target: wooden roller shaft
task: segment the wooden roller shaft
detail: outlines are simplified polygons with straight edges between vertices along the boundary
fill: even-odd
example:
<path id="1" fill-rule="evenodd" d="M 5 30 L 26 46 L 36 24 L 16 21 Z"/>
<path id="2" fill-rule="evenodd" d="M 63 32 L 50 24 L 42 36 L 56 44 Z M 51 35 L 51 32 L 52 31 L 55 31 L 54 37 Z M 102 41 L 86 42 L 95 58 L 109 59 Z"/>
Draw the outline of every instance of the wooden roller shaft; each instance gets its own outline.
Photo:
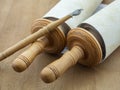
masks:
<path id="1" fill-rule="evenodd" d="M 48 83 L 52 82 L 62 75 L 64 72 L 72 66 L 76 64 L 78 62 L 84 65 L 88 66 L 92 66 L 96 65 L 101 62 L 102 56 L 102 51 L 100 45 L 96 39 L 91 33 L 84 29 L 80 28 L 75 28 L 77 29 L 71 30 L 68 34 L 68 39 L 67 37 L 68 45 L 68 46 L 71 50 L 67 52 L 59 59 L 45 67 L 41 72 L 41 77 L 44 82 Z"/>
<path id="2" fill-rule="evenodd" d="M 24 71 L 27 67 L 28 68 L 38 54 L 42 53 L 44 51 L 48 53 L 51 53 L 56 54 L 61 52 L 65 46 L 66 44 L 66 33 L 71 29 L 67 26 L 68 25 L 64 23 L 62 24 L 58 27 L 56 28 L 54 32 L 50 32 L 44 36 L 45 37 L 40 38 L 31 45 L 30 48 L 29 48 L 15 59 L 13 62 L 12 66 L 15 71 L 20 72 Z M 33 33 L 37 32 L 39 29 L 45 26 L 50 23 L 51 23 L 55 20 L 58 20 L 55 18 L 50 18 L 49 16 L 49 18 L 37 20 L 33 25 L 32 27 L 32 31 L 31 29 L 32 33 Z M 60 41 L 62 42 L 59 42 Z"/>

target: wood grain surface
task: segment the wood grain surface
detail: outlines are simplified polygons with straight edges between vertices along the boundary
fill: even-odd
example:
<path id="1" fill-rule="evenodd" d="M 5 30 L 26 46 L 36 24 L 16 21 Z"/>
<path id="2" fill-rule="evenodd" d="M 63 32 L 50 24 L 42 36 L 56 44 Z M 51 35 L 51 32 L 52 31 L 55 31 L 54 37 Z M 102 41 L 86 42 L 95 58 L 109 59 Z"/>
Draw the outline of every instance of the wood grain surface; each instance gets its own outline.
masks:
<path id="1" fill-rule="evenodd" d="M 24 49 L 18 52 L 1 62 L 0 63 L 0 90 L 119 90 L 120 88 L 120 68 L 119 70 L 120 62 L 120 48 L 119 48 L 114 52 L 113 52 L 111 56 L 108 57 L 106 61 L 96 67 L 90 68 L 85 67 L 78 64 L 72 68 L 67 71 L 64 75 L 54 82 L 50 84 L 47 84 L 43 82 L 40 78 L 40 72 L 43 68 L 54 60 L 60 57 L 58 56 L 54 56 L 47 54 L 44 53 L 38 56 L 36 59 L 28 69 L 21 73 L 18 73 L 13 70 L 11 66 L 13 60 L 20 54 L 26 49 Z M 1 52 L 7 48 L 11 46 L 28 35 L 30 34 L 30 32 L 31 26 L 34 20 L 41 17 L 51 8 L 59 1 L 57 0 L 0 0 L 0 50 Z"/>

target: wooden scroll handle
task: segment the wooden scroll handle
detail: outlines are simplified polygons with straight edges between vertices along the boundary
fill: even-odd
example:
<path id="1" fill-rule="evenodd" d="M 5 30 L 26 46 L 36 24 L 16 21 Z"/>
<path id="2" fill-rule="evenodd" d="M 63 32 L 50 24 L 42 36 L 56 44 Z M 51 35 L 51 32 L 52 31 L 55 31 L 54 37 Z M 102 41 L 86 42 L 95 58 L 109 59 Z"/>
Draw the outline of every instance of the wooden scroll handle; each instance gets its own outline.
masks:
<path id="1" fill-rule="evenodd" d="M 13 61 L 12 66 L 15 71 L 20 72 L 24 71 L 27 67 L 28 69 L 28 66 L 32 63 L 36 56 L 42 52 L 43 50 L 44 52 L 44 49 L 48 43 L 48 39 L 47 38 L 43 38 L 39 40 L 38 40 L 31 45 L 31 47 L 20 55 Z"/>
<path id="2" fill-rule="evenodd" d="M 78 60 L 83 58 L 84 57 L 84 53 L 82 49 L 83 48 L 78 47 L 80 46 L 75 46 L 70 50 L 72 51 L 67 51 L 61 58 L 55 61 L 44 68 L 41 72 L 41 77 L 44 82 L 48 83 L 52 82 L 62 75 L 64 72 L 72 66 L 76 64 Z"/>

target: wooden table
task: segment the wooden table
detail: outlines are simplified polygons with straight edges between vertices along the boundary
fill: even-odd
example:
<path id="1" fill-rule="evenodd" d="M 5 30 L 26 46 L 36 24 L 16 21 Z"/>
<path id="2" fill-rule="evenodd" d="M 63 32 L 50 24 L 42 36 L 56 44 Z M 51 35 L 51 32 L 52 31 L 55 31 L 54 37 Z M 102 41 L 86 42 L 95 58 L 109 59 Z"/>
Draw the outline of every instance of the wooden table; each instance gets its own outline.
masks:
<path id="1" fill-rule="evenodd" d="M 107 58 L 107 60 L 103 63 L 95 67 L 91 68 L 84 67 L 78 64 L 72 68 L 68 70 L 65 74 L 53 83 L 49 84 L 45 84 L 40 78 L 40 71 L 47 65 L 54 60 L 58 58 L 58 56 L 52 56 L 44 53 L 38 56 L 31 66 L 25 71 L 21 73 L 18 73 L 13 70 L 11 66 L 12 61 L 22 52 L 26 49 L 22 50 L 13 55 L 1 62 L 0 63 L 0 90 L 120 90 L 120 62 L 120 48 L 118 48 L 111 56 Z M 41 17 L 51 8 L 59 1 L 57 0 L 0 0 L 0 51 L 2 51 L 11 46 L 28 35 L 30 34 L 31 25 L 34 20 Z"/>

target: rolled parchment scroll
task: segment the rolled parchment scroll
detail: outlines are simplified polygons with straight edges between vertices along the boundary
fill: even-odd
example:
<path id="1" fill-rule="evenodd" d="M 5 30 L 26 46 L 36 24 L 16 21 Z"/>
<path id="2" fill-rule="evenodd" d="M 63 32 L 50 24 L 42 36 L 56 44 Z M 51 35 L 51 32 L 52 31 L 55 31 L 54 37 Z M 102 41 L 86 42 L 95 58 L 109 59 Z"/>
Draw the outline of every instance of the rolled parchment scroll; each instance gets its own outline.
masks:
<path id="1" fill-rule="evenodd" d="M 52 82 L 62 75 L 65 71 L 78 62 L 83 65 L 91 67 L 101 63 L 102 62 L 118 47 L 120 46 L 120 7 L 120 0 L 117 0 L 115 1 L 100 11 L 85 21 L 76 28 L 71 30 L 68 34 L 67 39 L 67 43 L 68 47 L 70 50 L 65 53 L 60 59 L 56 60 L 52 63 L 45 67 L 41 72 L 41 77 L 44 82 L 48 83 Z"/>

